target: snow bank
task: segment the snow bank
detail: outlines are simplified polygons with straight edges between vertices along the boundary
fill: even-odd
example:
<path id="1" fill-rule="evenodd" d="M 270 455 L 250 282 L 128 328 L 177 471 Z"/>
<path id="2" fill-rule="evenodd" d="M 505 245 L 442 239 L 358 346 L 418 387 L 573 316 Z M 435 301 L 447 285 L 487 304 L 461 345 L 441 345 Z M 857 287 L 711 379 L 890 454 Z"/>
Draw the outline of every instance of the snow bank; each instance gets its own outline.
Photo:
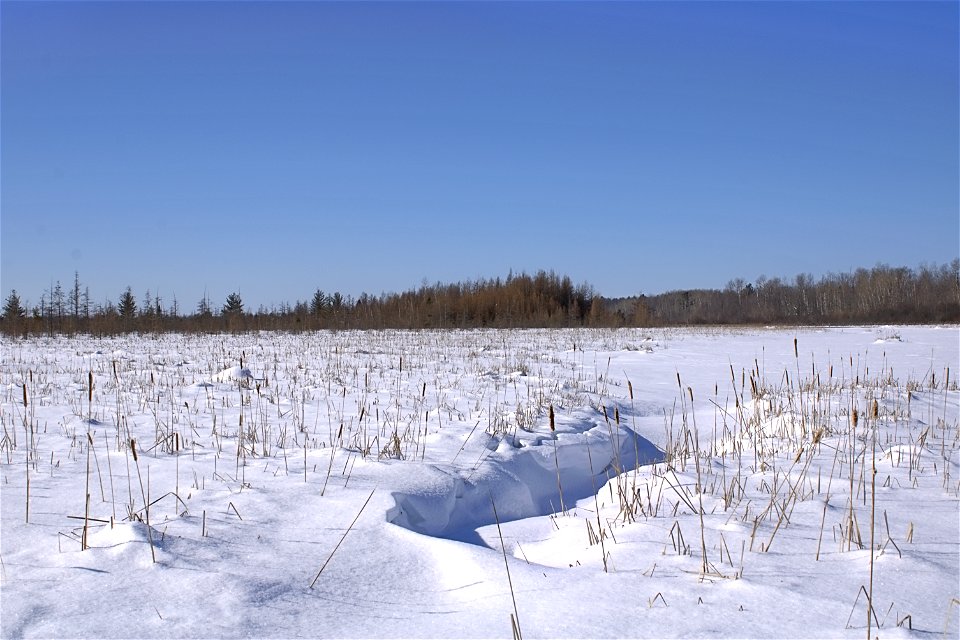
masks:
<path id="1" fill-rule="evenodd" d="M 416 493 L 394 492 L 396 505 L 386 516 L 390 522 L 427 535 L 477 543 L 476 529 L 495 522 L 493 504 L 501 522 L 558 512 L 593 494 L 620 470 L 624 471 L 661 461 L 664 454 L 651 443 L 628 428 L 620 428 L 615 434 L 610 426 L 595 425 L 580 433 L 562 434 L 556 439 L 541 436 L 522 448 L 499 447 L 496 453 L 483 461 L 477 469 L 465 471 L 441 471 L 426 491 Z"/>

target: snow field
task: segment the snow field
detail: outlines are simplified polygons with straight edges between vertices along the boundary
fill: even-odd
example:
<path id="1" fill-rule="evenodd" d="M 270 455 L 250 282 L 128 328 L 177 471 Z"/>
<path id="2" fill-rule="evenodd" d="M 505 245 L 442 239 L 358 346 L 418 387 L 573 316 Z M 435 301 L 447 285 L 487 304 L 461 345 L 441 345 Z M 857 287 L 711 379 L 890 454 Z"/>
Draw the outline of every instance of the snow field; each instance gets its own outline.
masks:
<path id="1" fill-rule="evenodd" d="M 514 602 L 524 637 L 863 637 L 868 627 L 881 638 L 960 634 L 960 551 L 958 441 L 958 328 L 886 327 L 782 330 L 356 332 L 203 336 L 58 337 L 3 341 L 0 451 L 2 636 L 11 637 L 509 637 Z"/>

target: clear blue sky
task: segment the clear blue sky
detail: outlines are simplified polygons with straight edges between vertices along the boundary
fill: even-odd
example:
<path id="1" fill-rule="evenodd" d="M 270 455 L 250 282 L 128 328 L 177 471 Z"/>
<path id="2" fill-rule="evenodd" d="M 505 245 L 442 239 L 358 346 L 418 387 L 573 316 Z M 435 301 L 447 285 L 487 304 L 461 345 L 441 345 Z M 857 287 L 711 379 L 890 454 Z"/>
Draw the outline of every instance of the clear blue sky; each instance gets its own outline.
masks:
<path id="1" fill-rule="evenodd" d="M 958 183 L 958 3 L 836 2 L 706 3 L 430 3 L 2 2 L 2 165 L 2 296 L 14 288 L 34 304 L 56 279 L 69 286 L 76 270 L 96 301 L 115 300 L 128 284 L 140 300 L 147 289 L 190 310 L 206 291 L 216 304 L 238 290 L 249 309 L 308 298 L 315 288 L 358 295 L 523 271 L 557 270 L 609 297 L 724 285 L 731 279 L 842 272 L 879 263 L 902 266 L 949 262 L 960 254 Z"/>

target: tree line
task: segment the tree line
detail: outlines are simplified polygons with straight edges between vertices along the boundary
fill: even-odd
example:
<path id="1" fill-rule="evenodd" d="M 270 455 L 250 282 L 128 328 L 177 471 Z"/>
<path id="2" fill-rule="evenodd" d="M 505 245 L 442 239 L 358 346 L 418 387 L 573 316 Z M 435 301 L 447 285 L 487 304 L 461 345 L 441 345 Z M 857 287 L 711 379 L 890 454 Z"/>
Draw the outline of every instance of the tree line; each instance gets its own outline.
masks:
<path id="1" fill-rule="evenodd" d="M 954 260 L 948 265 L 925 265 L 916 270 L 880 264 L 871 269 L 858 269 L 851 273 L 827 274 L 818 280 L 808 274 L 799 274 L 791 281 L 760 276 L 753 284 L 740 279 L 731 280 L 723 290 L 696 290 L 676 291 L 615 301 L 612 305 L 631 325 L 644 326 L 663 325 L 748 324 L 806 324 L 815 325 L 848 324 L 957 322 L 960 318 L 960 260 Z"/>
<path id="2" fill-rule="evenodd" d="M 81 332 L 102 335 L 130 332 L 234 332 L 263 330 L 306 331 L 329 329 L 443 328 L 638 327 L 733 324 L 846 324 L 960 322 L 960 259 L 947 265 L 921 266 L 918 270 L 882 265 L 849 273 L 825 275 L 818 280 L 806 273 L 789 280 L 761 276 L 753 282 L 732 279 L 724 289 L 696 289 L 612 299 L 603 298 L 587 283 L 576 284 L 567 276 L 545 271 L 464 282 L 427 284 L 399 293 L 353 297 L 317 289 L 305 300 L 250 312 L 238 292 L 231 292 L 220 305 L 205 295 L 186 311 L 175 298 L 167 302 L 147 291 L 139 302 L 129 286 L 114 300 L 95 303 L 75 272 L 73 286 L 67 289 L 58 282 L 42 294 L 39 304 L 24 303 L 15 289 L 10 292 L 3 306 L 0 331 L 8 335 Z"/>

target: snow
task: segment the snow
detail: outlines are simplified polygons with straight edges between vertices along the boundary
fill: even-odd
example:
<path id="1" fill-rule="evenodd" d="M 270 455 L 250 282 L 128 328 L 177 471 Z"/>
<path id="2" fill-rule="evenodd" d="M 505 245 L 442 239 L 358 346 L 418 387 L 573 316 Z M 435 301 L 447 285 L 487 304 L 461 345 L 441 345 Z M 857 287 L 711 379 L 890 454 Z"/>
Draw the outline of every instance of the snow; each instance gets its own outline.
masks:
<path id="1" fill-rule="evenodd" d="M 231 382 L 247 382 L 253 379 L 253 376 L 249 368 L 238 366 L 233 366 L 225 369 L 213 376 L 213 381 L 222 383 Z"/>
<path id="2" fill-rule="evenodd" d="M 526 638 L 635 637 L 862 638 L 866 632 L 873 565 L 871 635 L 883 637 L 957 637 L 960 632 L 960 394 L 956 382 L 960 345 L 958 326 L 822 328 L 282 333 L 4 339 L 0 364 L 0 573 L 1 637 L 232 637 L 475 638 L 511 636 L 511 614 Z"/>

